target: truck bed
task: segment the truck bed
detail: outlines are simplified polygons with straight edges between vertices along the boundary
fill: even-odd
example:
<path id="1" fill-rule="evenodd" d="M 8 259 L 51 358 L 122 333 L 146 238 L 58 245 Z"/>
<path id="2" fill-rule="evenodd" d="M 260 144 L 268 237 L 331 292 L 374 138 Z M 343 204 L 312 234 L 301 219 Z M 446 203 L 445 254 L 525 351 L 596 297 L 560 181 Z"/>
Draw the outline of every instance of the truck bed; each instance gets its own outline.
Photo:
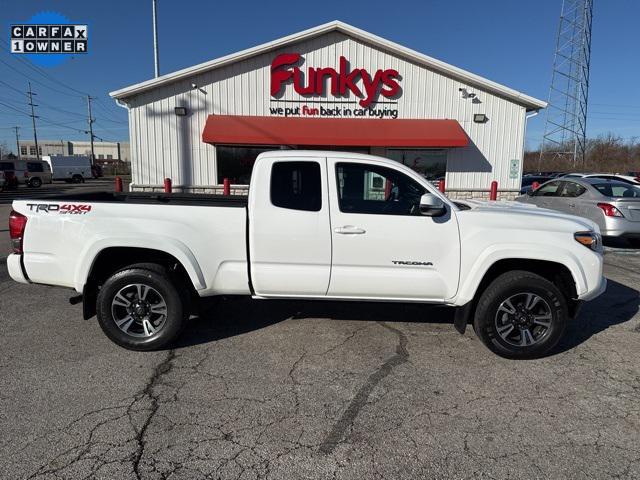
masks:
<path id="1" fill-rule="evenodd" d="M 247 197 L 196 194 L 132 193 L 93 192 L 20 199 L 13 202 L 13 209 L 28 218 L 23 243 L 24 252 L 22 260 L 25 275 L 34 283 L 50 284 L 74 288 L 81 293 L 91 267 L 98 257 L 107 256 L 109 262 L 118 263 L 120 249 L 135 248 L 164 252 L 172 256 L 184 266 L 196 289 L 200 295 L 249 293 L 246 244 L 247 218 Z"/>
<path id="2" fill-rule="evenodd" d="M 47 195 L 38 197 L 36 201 L 41 202 L 44 200 L 76 202 L 103 203 L 156 204 L 188 205 L 197 206 L 231 207 L 244 208 L 247 206 L 247 196 L 230 196 L 209 194 L 174 193 L 168 194 L 164 193 L 142 192 L 118 193 L 104 191 L 103 192 L 74 193 L 59 195 Z"/>

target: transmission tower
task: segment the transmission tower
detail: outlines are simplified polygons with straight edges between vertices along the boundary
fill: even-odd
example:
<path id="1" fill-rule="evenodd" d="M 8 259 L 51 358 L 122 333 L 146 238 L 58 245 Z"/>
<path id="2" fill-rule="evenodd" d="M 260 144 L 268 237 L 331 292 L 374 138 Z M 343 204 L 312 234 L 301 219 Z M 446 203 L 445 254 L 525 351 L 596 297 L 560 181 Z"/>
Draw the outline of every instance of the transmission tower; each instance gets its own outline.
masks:
<path id="1" fill-rule="evenodd" d="M 587 110 L 593 6 L 593 0 L 563 0 L 554 58 L 551 84 L 549 93 L 544 135 L 540 153 L 539 170 L 544 160 L 551 159 L 560 159 L 564 165 L 575 166 L 584 162 L 585 155 Z"/>

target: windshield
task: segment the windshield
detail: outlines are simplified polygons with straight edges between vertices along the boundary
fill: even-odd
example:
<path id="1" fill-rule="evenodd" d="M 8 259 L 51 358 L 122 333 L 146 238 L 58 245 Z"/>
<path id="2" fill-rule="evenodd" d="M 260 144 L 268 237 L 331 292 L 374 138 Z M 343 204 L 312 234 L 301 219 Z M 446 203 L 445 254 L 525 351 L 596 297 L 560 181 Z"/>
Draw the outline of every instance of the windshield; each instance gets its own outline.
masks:
<path id="1" fill-rule="evenodd" d="M 618 182 L 610 182 L 606 183 L 592 184 L 603 195 L 614 198 L 640 198 L 640 188 L 632 185 Z"/>

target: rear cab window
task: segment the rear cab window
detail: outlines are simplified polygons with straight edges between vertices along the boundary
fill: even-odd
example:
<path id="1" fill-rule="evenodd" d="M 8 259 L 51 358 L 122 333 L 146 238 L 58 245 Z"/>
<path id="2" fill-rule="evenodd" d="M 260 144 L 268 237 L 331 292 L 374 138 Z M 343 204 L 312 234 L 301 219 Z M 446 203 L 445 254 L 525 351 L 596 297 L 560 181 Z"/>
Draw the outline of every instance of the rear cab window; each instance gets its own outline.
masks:
<path id="1" fill-rule="evenodd" d="M 318 162 L 312 161 L 293 161 L 289 162 L 275 162 L 272 166 L 270 191 L 271 203 L 277 207 L 305 211 L 321 211 L 322 205 L 321 170 Z"/>

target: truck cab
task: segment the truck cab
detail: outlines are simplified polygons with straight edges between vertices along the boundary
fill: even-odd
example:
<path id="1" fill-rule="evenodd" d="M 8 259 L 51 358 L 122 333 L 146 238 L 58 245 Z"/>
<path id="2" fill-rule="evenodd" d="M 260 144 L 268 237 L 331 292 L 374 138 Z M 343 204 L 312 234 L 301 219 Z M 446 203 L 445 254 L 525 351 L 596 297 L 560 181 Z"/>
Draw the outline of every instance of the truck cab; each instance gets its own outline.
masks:
<path id="1" fill-rule="evenodd" d="M 252 182 L 249 197 L 249 244 L 251 255 L 251 276 L 256 295 L 268 297 L 320 297 L 433 302 L 439 303 L 455 296 L 458 287 L 460 259 L 460 242 L 455 207 L 416 173 L 400 164 L 391 165 L 386 161 L 365 155 L 350 154 L 347 158 L 332 156 L 320 157 L 313 152 L 291 152 L 264 153 L 254 168 L 254 178 L 271 180 Z M 426 195 L 436 200 L 440 208 L 430 213 L 420 211 L 421 199 Z"/>

